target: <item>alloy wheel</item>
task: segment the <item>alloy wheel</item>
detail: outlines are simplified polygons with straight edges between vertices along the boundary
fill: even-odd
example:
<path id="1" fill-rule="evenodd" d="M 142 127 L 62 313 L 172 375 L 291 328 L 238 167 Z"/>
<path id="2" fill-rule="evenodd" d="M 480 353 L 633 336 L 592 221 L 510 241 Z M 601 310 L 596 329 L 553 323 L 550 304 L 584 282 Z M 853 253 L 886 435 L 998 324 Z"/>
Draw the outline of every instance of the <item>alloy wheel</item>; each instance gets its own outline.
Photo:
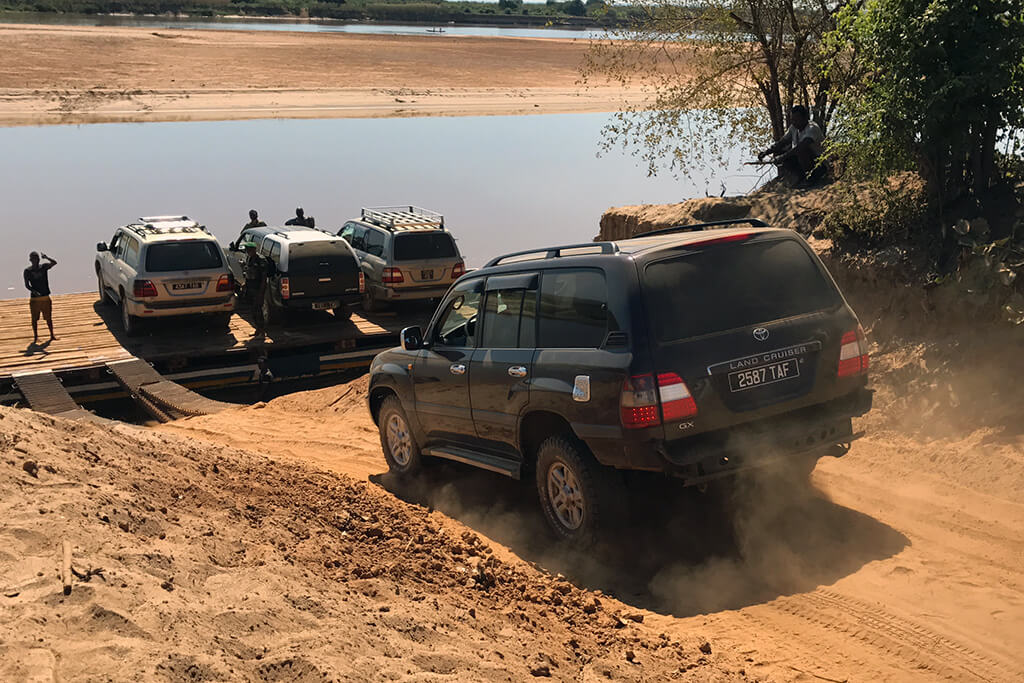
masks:
<path id="1" fill-rule="evenodd" d="M 579 529 L 583 522 L 586 508 L 583 494 L 578 480 L 572 469 L 562 462 L 556 462 L 548 469 L 547 478 L 547 485 L 548 497 L 553 511 L 560 524 L 568 530 L 574 530 Z"/>
<path id="2" fill-rule="evenodd" d="M 408 426 L 400 415 L 392 414 L 387 421 L 386 434 L 389 450 L 394 461 L 401 467 L 407 467 L 412 460 L 412 441 Z"/>

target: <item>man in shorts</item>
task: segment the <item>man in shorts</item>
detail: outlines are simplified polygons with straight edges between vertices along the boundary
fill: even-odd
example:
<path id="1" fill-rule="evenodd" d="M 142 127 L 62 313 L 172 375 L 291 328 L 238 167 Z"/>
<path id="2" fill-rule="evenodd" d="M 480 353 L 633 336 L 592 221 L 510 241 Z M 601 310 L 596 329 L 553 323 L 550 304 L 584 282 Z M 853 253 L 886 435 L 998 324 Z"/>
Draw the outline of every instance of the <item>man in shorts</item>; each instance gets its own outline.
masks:
<path id="1" fill-rule="evenodd" d="M 30 307 L 34 337 L 33 343 L 38 343 L 38 321 L 40 317 L 44 318 L 49 329 L 51 341 L 56 339 L 54 332 L 52 320 L 52 304 L 48 279 L 48 272 L 57 262 L 45 254 L 41 255 L 48 263 L 40 263 L 40 257 L 39 253 L 32 251 L 29 256 L 30 266 L 24 270 L 24 283 L 30 294 Z"/>

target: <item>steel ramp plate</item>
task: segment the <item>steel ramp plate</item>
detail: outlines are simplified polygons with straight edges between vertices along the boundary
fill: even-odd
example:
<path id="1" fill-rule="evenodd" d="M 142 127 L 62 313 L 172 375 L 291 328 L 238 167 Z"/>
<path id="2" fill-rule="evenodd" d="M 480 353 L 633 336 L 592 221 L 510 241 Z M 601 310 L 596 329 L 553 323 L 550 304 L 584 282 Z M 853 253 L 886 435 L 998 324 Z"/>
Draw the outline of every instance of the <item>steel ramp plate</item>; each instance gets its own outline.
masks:
<path id="1" fill-rule="evenodd" d="M 53 371 L 42 371 L 40 372 L 18 373 L 13 376 L 17 387 L 31 409 L 65 419 L 72 419 L 105 422 L 103 418 L 98 417 L 78 405 L 64 387 Z"/>
<path id="2" fill-rule="evenodd" d="M 135 358 L 130 360 L 113 362 L 106 364 L 118 381 L 124 387 L 156 418 L 165 421 L 173 414 L 192 416 L 212 414 L 233 406 L 233 404 L 212 400 L 164 378 L 151 366 L 143 360 Z"/>

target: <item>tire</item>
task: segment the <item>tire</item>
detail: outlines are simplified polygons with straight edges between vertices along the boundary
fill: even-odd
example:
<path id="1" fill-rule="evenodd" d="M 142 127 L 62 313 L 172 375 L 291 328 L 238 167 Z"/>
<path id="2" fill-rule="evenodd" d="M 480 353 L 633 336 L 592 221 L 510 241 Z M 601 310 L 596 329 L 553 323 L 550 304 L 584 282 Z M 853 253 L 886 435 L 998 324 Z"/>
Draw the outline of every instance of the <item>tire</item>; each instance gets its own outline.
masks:
<path id="1" fill-rule="evenodd" d="M 618 525 L 625 513 L 625 488 L 617 472 L 596 462 L 578 441 L 565 435 L 556 435 L 545 440 L 537 451 L 536 484 L 542 510 L 550 528 L 559 539 L 577 546 L 588 546 L 595 542 L 600 532 Z"/>
<path id="2" fill-rule="evenodd" d="M 378 414 L 378 423 L 382 449 L 390 472 L 402 478 L 409 477 L 418 473 L 422 467 L 423 456 L 416 442 L 407 417 L 398 397 L 392 395 L 384 400 Z"/>
<path id="3" fill-rule="evenodd" d="M 379 312 L 384 310 L 384 305 L 374 296 L 372 287 L 368 283 L 363 294 L 362 301 L 362 307 L 365 312 Z"/>
<path id="4" fill-rule="evenodd" d="M 221 330 L 225 331 L 230 329 L 233 313 L 215 313 L 210 316 L 210 328 L 216 330 Z"/>
<path id="5" fill-rule="evenodd" d="M 140 322 L 136 316 L 129 314 L 126 302 L 123 295 L 120 306 L 121 314 L 121 320 L 124 333 L 130 337 L 138 335 Z"/>
<path id="6" fill-rule="evenodd" d="M 350 306 L 343 304 L 333 310 L 333 314 L 337 320 L 342 321 L 350 319 L 352 314 L 352 310 Z"/>
<path id="7" fill-rule="evenodd" d="M 98 301 L 100 305 L 108 305 L 111 301 L 110 297 L 106 290 L 101 271 L 97 269 L 97 279 Z"/>
<path id="8" fill-rule="evenodd" d="M 272 295 L 269 284 L 264 293 L 262 300 L 264 319 L 266 325 L 276 324 L 280 323 L 283 316 L 283 311 L 273 301 Z"/>

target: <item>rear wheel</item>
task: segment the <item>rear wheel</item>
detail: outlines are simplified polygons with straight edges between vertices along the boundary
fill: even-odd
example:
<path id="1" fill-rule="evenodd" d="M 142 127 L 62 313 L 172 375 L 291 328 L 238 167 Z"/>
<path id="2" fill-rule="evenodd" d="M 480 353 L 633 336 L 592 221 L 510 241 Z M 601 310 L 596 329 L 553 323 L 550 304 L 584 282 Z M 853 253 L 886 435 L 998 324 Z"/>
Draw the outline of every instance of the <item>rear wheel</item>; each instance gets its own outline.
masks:
<path id="1" fill-rule="evenodd" d="M 576 545 L 589 545 L 595 541 L 600 531 L 611 527 L 620 520 L 625 510 L 625 489 L 616 471 L 596 462 L 575 439 L 560 434 L 545 440 L 538 449 L 536 473 L 536 485 L 542 509 L 550 527 L 560 539 Z"/>
<path id="2" fill-rule="evenodd" d="M 335 317 L 339 320 L 347 320 L 351 317 L 352 313 L 351 307 L 342 303 L 339 307 L 333 309 L 333 313 Z"/>
<path id="3" fill-rule="evenodd" d="M 372 286 L 367 285 L 362 298 L 362 306 L 364 311 L 371 312 L 378 312 L 384 309 L 382 304 L 376 297 Z"/>
<path id="4" fill-rule="evenodd" d="M 139 321 L 137 317 L 129 313 L 126 299 L 122 293 L 122 297 L 120 306 L 122 326 L 124 331 L 127 336 L 134 336 L 138 334 L 139 330 Z"/>
<path id="5" fill-rule="evenodd" d="M 269 285 L 265 290 L 262 302 L 264 320 L 266 324 L 276 324 L 280 322 L 283 316 L 283 312 L 281 308 L 277 306 L 273 299 Z"/>
<path id="6" fill-rule="evenodd" d="M 382 403 L 378 417 L 379 430 L 383 452 L 390 471 L 402 478 L 416 474 L 422 468 L 422 456 L 400 401 L 396 396 L 389 396 Z"/>

